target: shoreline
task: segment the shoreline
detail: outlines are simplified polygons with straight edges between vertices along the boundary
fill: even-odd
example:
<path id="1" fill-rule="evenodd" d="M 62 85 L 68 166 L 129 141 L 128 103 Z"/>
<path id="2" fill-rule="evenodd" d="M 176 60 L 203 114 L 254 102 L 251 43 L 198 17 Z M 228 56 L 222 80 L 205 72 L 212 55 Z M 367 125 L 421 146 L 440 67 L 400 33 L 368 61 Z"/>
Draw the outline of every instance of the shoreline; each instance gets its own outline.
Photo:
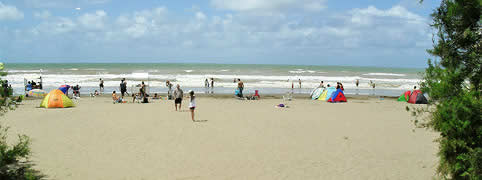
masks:
<path id="1" fill-rule="evenodd" d="M 395 100 L 399 97 L 398 96 L 394 96 L 372 95 L 361 95 L 345 94 L 345 97 L 349 100 L 378 100 L 381 98 L 386 99 Z M 221 99 L 230 99 L 237 100 L 237 98 L 232 94 L 214 94 L 196 93 L 197 97 Z M 284 94 L 261 94 L 261 99 L 282 99 Z M 80 98 L 82 99 L 86 99 L 90 98 L 91 99 L 99 97 L 102 98 L 112 98 L 111 93 L 105 93 L 99 95 L 95 97 L 91 97 L 88 95 L 83 95 L 81 94 Z M 291 96 L 295 99 L 304 100 L 311 100 L 311 99 L 308 94 L 294 94 Z M 167 97 L 167 93 L 158 93 L 158 96 L 160 96 L 163 98 Z M 27 97 L 26 100 L 32 100 L 41 99 L 43 98 L 31 97 Z M 132 98 L 131 94 L 128 95 L 130 96 L 125 96 L 128 100 Z M 154 94 L 155 93 L 153 93 L 149 93 L 151 94 L 151 99 Z M 70 92 L 69 97 L 72 97 L 72 94 Z M 120 96 L 119 92 L 115 93 Z M 248 95 L 250 94 L 246 94 L 244 95 Z M 316 101 L 318 100 L 314 100 L 312 101 Z M 325 101 L 320 101 L 323 102 Z"/>

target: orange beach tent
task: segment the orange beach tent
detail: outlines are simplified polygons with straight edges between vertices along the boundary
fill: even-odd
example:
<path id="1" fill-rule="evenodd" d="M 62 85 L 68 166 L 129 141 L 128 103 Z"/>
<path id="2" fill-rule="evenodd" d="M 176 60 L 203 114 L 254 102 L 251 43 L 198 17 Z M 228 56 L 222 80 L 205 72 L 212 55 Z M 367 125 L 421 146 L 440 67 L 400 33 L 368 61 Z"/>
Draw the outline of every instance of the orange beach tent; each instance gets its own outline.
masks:
<path id="1" fill-rule="evenodd" d="M 62 108 L 73 107 L 74 105 L 74 104 L 71 99 L 70 99 L 61 91 L 57 89 L 50 91 L 45 97 L 42 102 L 41 101 L 40 107 L 49 108 Z"/>

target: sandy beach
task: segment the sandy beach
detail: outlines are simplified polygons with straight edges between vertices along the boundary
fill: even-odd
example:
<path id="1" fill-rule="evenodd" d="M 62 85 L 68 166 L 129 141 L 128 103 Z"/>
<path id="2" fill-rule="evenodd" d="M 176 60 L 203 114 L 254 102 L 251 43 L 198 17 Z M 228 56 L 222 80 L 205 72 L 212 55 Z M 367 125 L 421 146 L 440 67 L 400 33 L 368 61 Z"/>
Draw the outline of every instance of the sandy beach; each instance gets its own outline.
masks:
<path id="1" fill-rule="evenodd" d="M 106 97 L 84 97 L 77 102 L 77 107 L 65 109 L 49 109 L 37 108 L 41 100 L 27 100 L 14 111 L 8 113 L 3 118 L 4 124 L 10 126 L 9 137 L 13 138 L 17 134 L 26 134 L 32 138 L 33 161 L 37 164 L 37 168 L 48 175 L 49 179 L 71 179 L 75 180 L 110 179 L 305 179 L 431 179 L 435 173 L 437 145 L 433 142 L 437 135 L 424 129 L 414 129 L 411 116 L 405 109 L 406 103 L 397 102 L 393 99 L 363 98 L 349 98 L 347 103 L 332 104 L 324 102 L 298 98 L 287 103 L 289 108 L 275 108 L 282 100 L 273 98 L 256 101 L 244 101 L 227 98 L 199 97 L 197 101 L 196 118 L 199 122 L 192 123 L 188 111 L 176 112 L 172 101 L 160 100 L 147 104 L 128 103 L 124 104 L 113 104 L 111 99 Z M 182 107 L 187 110 L 188 102 L 186 98 Z"/>

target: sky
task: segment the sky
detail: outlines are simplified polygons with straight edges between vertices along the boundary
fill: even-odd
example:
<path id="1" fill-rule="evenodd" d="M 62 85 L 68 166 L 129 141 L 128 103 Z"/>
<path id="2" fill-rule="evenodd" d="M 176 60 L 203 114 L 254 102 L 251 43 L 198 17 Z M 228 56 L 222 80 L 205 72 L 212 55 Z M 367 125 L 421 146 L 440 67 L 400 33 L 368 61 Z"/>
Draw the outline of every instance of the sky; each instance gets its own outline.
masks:
<path id="1" fill-rule="evenodd" d="M 166 0 L 0 0 L 0 61 L 8 63 L 76 63 L 89 62 L 98 63 L 121 62 L 203 63 L 329 65 L 395 67 L 425 67 L 429 56 L 425 50 L 432 47 L 432 30 L 429 25 L 431 21 L 430 14 L 440 4 L 440 0 L 425 0 L 422 4 L 417 0 L 357 0 L 347 1 L 325 0 L 198 0 L 192 1 Z"/>

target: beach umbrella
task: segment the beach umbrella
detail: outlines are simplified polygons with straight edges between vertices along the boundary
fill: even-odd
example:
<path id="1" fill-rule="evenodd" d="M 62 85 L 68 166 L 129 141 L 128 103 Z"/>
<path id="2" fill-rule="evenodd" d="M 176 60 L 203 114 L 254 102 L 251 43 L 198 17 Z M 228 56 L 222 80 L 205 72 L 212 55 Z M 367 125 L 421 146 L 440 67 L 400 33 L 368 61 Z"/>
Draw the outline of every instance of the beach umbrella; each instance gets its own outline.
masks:
<path id="1" fill-rule="evenodd" d="M 31 97 L 45 97 L 47 93 L 48 92 L 43 91 L 45 90 L 38 89 L 35 89 L 28 91 L 28 96 Z"/>
<path id="2" fill-rule="evenodd" d="M 40 107 L 49 108 L 64 108 L 71 107 L 75 106 L 72 100 L 65 95 L 61 90 L 57 89 L 50 91 L 45 97 L 42 102 L 41 101 Z"/>
<path id="3" fill-rule="evenodd" d="M 68 94 L 68 89 L 69 91 L 70 87 L 69 85 L 61 85 L 58 89 L 64 93 L 64 94 Z"/>

